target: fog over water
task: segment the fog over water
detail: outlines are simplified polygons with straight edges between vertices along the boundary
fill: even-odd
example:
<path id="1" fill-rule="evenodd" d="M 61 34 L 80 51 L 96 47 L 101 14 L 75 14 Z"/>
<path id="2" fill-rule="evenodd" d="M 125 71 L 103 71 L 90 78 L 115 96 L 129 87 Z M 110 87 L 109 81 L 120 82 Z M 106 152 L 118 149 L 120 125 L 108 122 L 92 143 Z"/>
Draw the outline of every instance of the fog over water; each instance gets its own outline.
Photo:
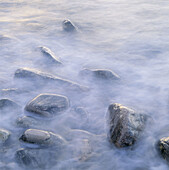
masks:
<path id="1" fill-rule="evenodd" d="M 149 1 L 143 0 L 87 0 L 83 1 L 77 0 L 34 0 L 30 1 L 22 0 L 0 0 L 0 98 L 7 98 L 11 99 L 21 106 L 21 111 L 10 109 L 5 111 L 1 111 L 0 123 L 0 127 L 12 131 L 10 142 L 0 150 L 0 169 L 26 169 L 17 164 L 14 157 L 16 150 L 25 147 L 20 143 L 18 139 L 24 130 L 16 126 L 15 122 L 18 117 L 28 114 L 24 110 L 25 105 L 36 96 L 41 93 L 53 93 L 67 96 L 69 99 L 70 107 L 67 111 L 51 120 L 42 120 L 38 118 L 39 121 L 44 121 L 44 124 L 34 128 L 51 131 L 62 136 L 68 141 L 68 145 L 59 159 L 57 164 L 50 169 L 69 170 L 78 170 L 82 169 L 97 170 L 165 170 L 169 169 L 166 163 L 157 152 L 155 146 L 159 138 L 169 136 L 169 23 L 169 2 L 162 0 L 157 1 L 153 0 Z M 110 145 L 107 138 L 106 115 L 108 107 L 112 103 L 120 103 L 134 109 L 145 113 L 151 117 L 151 123 L 148 123 L 142 135 L 133 148 L 118 149 L 114 145 Z M 90 91 L 81 93 L 74 91 L 70 91 L 49 82 L 43 83 L 35 81 L 30 81 L 14 78 L 14 74 L 17 69 L 26 67 L 38 70 L 52 74 L 75 82 L 81 85 L 89 87 Z M 98 81 L 87 77 L 83 77 L 79 72 L 85 68 L 96 69 L 109 69 L 118 74 L 121 79 L 119 83 L 114 83 L 107 81 Z M 81 139 L 88 139 L 90 143 L 92 152 L 86 161 L 76 159 L 79 155 L 82 146 Z M 54 63 L 40 52 L 39 47 L 43 46 L 48 47 L 60 60 L 64 64 L 60 66 Z M 70 19 L 78 29 L 77 32 L 68 33 L 63 30 L 62 23 L 64 19 Z M 72 110 L 77 107 L 84 107 L 88 114 L 87 120 L 77 116 Z M 80 129 L 90 132 L 85 136 L 78 131 L 72 132 L 72 129 Z M 17 89 L 5 92 L 1 89 Z"/>

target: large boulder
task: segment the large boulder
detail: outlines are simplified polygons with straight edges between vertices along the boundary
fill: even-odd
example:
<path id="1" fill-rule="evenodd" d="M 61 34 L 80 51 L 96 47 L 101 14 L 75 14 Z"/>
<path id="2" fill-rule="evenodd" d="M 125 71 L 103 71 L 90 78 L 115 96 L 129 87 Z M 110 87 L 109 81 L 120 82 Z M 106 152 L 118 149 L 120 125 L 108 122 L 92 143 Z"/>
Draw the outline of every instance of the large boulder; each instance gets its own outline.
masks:
<path id="1" fill-rule="evenodd" d="M 42 53 L 50 59 L 51 59 L 51 61 L 56 63 L 57 64 L 62 64 L 59 58 L 54 55 L 54 54 L 49 48 L 45 47 L 39 47 Z"/>
<path id="2" fill-rule="evenodd" d="M 147 116 L 143 114 L 138 113 L 135 111 L 129 108 L 117 103 L 113 103 L 115 104 L 111 104 L 108 109 L 108 121 L 109 131 L 108 135 L 110 142 L 115 144 L 117 147 L 121 147 L 130 146 L 134 144 L 137 140 L 140 135 L 140 133 L 144 128 Z"/>
<path id="3" fill-rule="evenodd" d="M 19 68 L 21 69 L 17 69 L 14 76 L 16 77 L 14 78 L 23 78 L 28 80 L 32 80 L 39 83 L 38 84 L 38 85 L 43 84 L 49 83 L 50 82 L 55 85 L 57 86 L 61 86 L 63 88 L 67 88 L 71 90 L 82 91 L 87 91 L 89 90 L 88 87 L 83 86 L 79 84 L 66 79 L 63 79 L 57 76 L 52 75 L 44 72 L 42 72 L 38 70 L 27 68 Z"/>
<path id="4" fill-rule="evenodd" d="M 60 149 L 66 144 L 66 141 L 60 136 L 51 132 L 35 129 L 27 129 L 22 135 L 20 138 L 20 141 L 31 144 L 35 144 L 41 146 L 54 146 Z"/>
<path id="5" fill-rule="evenodd" d="M 51 94 L 41 94 L 39 95 L 33 99 L 26 105 L 25 110 L 30 111 L 28 112 L 33 112 L 39 115 L 47 117 L 51 117 L 61 113 L 61 112 L 66 110 L 69 106 L 69 102 L 67 97 L 61 95 Z"/>
<path id="6" fill-rule="evenodd" d="M 157 145 L 158 149 L 165 160 L 169 161 L 169 137 L 165 137 L 161 139 L 160 139 L 158 143 L 158 147 Z"/>
<path id="7" fill-rule="evenodd" d="M 18 164 L 27 169 L 31 168 L 36 169 L 49 169 L 57 163 L 57 160 L 59 156 L 60 152 L 56 151 L 58 150 L 39 149 L 24 149 L 22 148 L 17 151 L 16 150 L 15 158 Z"/>

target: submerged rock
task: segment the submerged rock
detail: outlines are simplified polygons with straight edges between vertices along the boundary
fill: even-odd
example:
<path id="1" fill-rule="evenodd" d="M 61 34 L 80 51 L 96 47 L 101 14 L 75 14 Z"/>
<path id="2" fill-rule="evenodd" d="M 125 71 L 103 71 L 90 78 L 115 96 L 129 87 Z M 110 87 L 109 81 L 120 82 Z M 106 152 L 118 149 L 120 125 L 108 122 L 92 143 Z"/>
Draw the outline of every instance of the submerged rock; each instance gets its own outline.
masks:
<path id="1" fill-rule="evenodd" d="M 11 134 L 11 132 L 9 132 L 9 131 L 4 129 L 0 129 L 0 142 L 1 144 L 6 142 Z"/>
<path id="2" fill-rule="evenodd" d="M 28 112 L 33 112 L 42 116 L 49 117 L 51 117 L 61 113 L 61 112 L 66 110 L 69 106 L 69 102 L 67 97 L 59 95 L 53 94 L 41 94 L 39 95 L 33 99 L 26 105 L 25 110 L 30 111 Z"/>
<path id="3" fill-rule="evenodd" d="M 107 80 L 120 80 L 120 77 L 115 73 L 110 70 L 104 69 L 86 69 L 88 68 L 84 69 L 81 71 L 82 76 L 83 75 L 87 75 L 92 76 L 96 78 Z"/>
<path id="4" fill-rule="evenodd" d="M 35 129 L 29 129 L 27 130 L 26 130 L 20 138 L 21 141 L 32 144 L 36 144 L 42 146 L 54 146 L 58 148 L 62 148 L 66 143 L 66 141 L 60 136 L 51 132 Z"/>
<path id="5" fill-rule="evenodd" d="M 144 128 L 146 119 L 146 115 L 141 114 L 137 113 L 133 110 L 122 105 L 117 103 L 113 103 L 115 104 L 111 104 L 108 109 L 108 117 L 109 135 L 110 142 L 115 144 L 117 147 L 121 147 L 130 146 L 134 144 L 137 140 L 140 135 L 140 133 Z"/>
<path id="6" fill-rule="evenodd" d="M 13 101 L 9 99 L 5 99 L 7 98 L 3 99 L 0 99 L 0 109 L 5 109 L 9 107 L 18 108 L 19 108 L 19 105 Z"/>
<path id="7" fill-rule="evenodd" d="M 158 149 L 165 160 L 169 161 L 169 137 L 165 137 L 161 139 L 160 139 L 158 143 Z"/>
<path id="8" fill-rule="evenodd" d="M 15 155 L 15 158 L 18 164 L 26 168 L 45 169 L 49 169 L 57 163 L 57 160 L 59 156 L 60 152 L 59 152 L 56 150 L 51 151 L 53 150 L 41 149 L 24 149 L 22 148 L 17 151 Z"/>
<path id="9" fill-rule="evenodd" d="M 74 24 L 69 20 L 64 20 L 62 24 L 63 28 L 65 31 L 70 32 L 76 31 L 76 28 Z"/>
<path id="10" fill-rule="evenodd" d="M 58 57 L 57 58 L 54 54 L 49 48 L 45 47 L 39 47 L 41 51 L 44 55 L 48 57 L 54 62 L 58 64 L 62 64 Z"/>
<path id="11" fill-rule="evenodd" d="M 87 91 L 89 90 L 88 87 L 86 87 L 76 83 L 69 80 L 63 79 L 59 77 L 46 73 L 42 72 L 38 70 L 27 68 L 19 68 L 21 69 L 17 69 L 14 76 L 16 77 L 14 78 L 24 78 L 31 79 L 35 81 L 37 81 L 43 83 L 42 81 L 44 81 L 44 83 L 45 85 L 47 80 L 49 82 L 51 81 L 52 83 L 56 83 L 56 85 L 61 86 L 73 90 Z"/>

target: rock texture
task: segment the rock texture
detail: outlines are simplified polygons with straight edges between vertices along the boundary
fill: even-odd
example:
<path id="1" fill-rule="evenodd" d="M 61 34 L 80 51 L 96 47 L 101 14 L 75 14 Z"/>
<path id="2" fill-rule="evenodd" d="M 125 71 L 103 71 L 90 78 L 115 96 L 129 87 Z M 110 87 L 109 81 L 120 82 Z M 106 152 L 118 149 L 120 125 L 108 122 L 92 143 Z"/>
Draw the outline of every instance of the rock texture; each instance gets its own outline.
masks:
<path id="1" fill-rule="evenodd" d="M 60 114 L 60 112 L 65 111 L 69 106 L 69 102 L 67 97 L 59 95 L 53 94 L 40 94 L 32 100 L 26 105 L 25 110 L 30 111 L 28 112 L 33 112 L 42 116 L 49 117 L 51 117 L 55 115 Z"/>
<path id="2" fill-rule="evenodd" d="M 49 48 L 45 47 L 39 47 L 42 53 L 50 59 L 51 59 L 51 61 L 55 62 L 57 64 L 62 64 L 59 58 L 54 55 L 54 54 Z"/>
<path id="3" fill-rule="evenodd" d="M 69 20 L 64 20 L 62 24 L 63 28 L 65 31 L 70 32 L 76 31 L 76 28 L 74 24 Z"/>
<path id="4" fill-rule="evenodd" d="M 62 137 L 51 132 L 35 129 L 29 129 L 27 130 L 26 130 L 20 138 L 21 141 L 32 144 L 36 144 L 42 146 L 54 146 L 60 149 L 61 148 L 65 145 L 66 142 Z"/>
<path id="5" fill-rule="evenodd" d="M 82 76 L 83 75 L 89 75 L 99 79 L 108 80 L 114 80 L 112 81 L 116 80 L 120 80 L 120 77 L 115 73 L 110 70 L 104 69 L 86 69 L 88 68 L 84 69 L 81 71 Z"/>
<path id="6" fill-rule="evenodd" d="M 30 79 L 35 81 L 39 83 L 39 82 L 43 83 L 43 80 L 45 85 L 48 82 L 54 83 L 58 86 L 60 86 L 64 88 L 67 88 L 72 90 L 81 91 L 86 91 L 90 90 L 86 87 L 76 83 L 69 80 L 63 79 L 57 76 L 52 75 L 47 73 L 42 72 L 38 70 L 27 68 L 19 68 L 21 69 L 17 69 L 15 73 L 15 78 L 25 78 L 30 80 Z"/>
<path id="7" fill-rule="evenodd" d="M 158 149 L 165 160 L 169 161 L 169 137 L 165 137 L 161 139 L 160 139 L 158 143 Z"/>
<path id="8" fill-rule="evenodd" d="M 5 98 L 6 99 L 0 99 L 0 109 L 4 109 L 9 107 L 18 108 L 19 108 L 19 105 L 13 101 L 9 99 Z"/>
<path id="9" fill-rule="evenodd" d="M 145 115 L 137 113 L 133 110 L 122 105 L 117 103 L 113 103 L 115 104 L 111 104 L 108 109 L 108 117 L 109 135 L 110 142 L 115 144 L 117 147 L 121 147 L 130 146 L 134 144 L 137 140 L 140 135 L 140 133 L 143 129 L 145 125 L 146 117 Z"/>
<path id="10" fill-rule="evenodd" d="M 1 144 L 6 142 L 11 134 L 11 132 L 9 132 L 9 131 L 4 129 L 0 129 L 0 142 Z"/>

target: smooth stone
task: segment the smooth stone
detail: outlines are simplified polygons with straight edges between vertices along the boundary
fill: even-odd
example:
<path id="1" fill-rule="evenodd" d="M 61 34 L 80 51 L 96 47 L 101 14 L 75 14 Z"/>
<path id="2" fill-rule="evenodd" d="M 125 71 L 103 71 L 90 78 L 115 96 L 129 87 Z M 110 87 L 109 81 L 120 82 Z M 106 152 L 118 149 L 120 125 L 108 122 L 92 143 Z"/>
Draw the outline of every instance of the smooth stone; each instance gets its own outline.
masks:
<path id="1" fill-rule="evenodd" d="M 80 72 L 82 76 L 83 75 L 89 75 L 94 77 L 97 78 L 105 80 L 114 80 L 112 81 L 116 80 L 120 80 L 120 77 L 115 73 L 110 70 L 106 69 L 86 69 L 88 68 L 84 69 Z"/>
<path id="2" fill-rule="evenodd" d="M 11 131 L 10 133 L 9 131 L 4 129 L 0 129 L 0 143 L 4 143 L 8 140 L 10 135 L 11 135 Z"/>
<path id="3" fill-rule="evenodd" d="M 53 167 L 57 162 L 57 160 L 59 156 L 60 152 L 56 150 L 40 149 L 26 149 L 22 148 L 17 151 L 16 150 L 15 156 L 16 162 L 21 166 L 26 168 L 41 169 L 49 169 Z"/>
<path id="4" fill-rule="evenodd" d="M 45 47 L 39 47 L 41 51 L 44 55 L 48 57 L 54 62 L 58 64 L 62 64 L 59 58 L 54 55 L 54 54 L 49 48 Z"/>
<path id="5" fill-rule="evenodd" d="M 68 109 L 69 106 L 69 102 L 67 97 L 61 95 L 51 94 L 41 94 L 39 95 L 33 99 L 26 105 L 25 110 L 31 112 L 33 112 L 39 115 L 47 117 L 51 117 L 61 113 L 62 112 Z"/>
<path id="6" fill-rule="evenodd" d="M 108 109 L 108 119 L 109 133 L 108 135 L 110 142 L 115 144 L 115 146 L 120 147 L 124 147 L 133 145 L 136 142 L 144 128 L 147 117 L 146 115 L 138 113 L 131 109 L 120 104 L 116 103 L 112 104 L 111 104 Z"/>
<path id="7" fill-rule="evenodd" d="M 64 30 L 68 32 L 72 32 L 77 30 L 75 26 L 71 21 L 67 19 L 68 20 L 64 20 L 62 24 Z"/>
<path id="8" fill-rule="evenodd" d="M 20 138 L 20 140 L 26 143 L 35 144 L 42 146 L 54 146 L 58 148 L 62 148 L 66 143 L 66 141 L 60 136 L 51 132 L 46 131 L 42 130 L 34 129 L 29 129 L 27 130 L 26 130 Z"/>
<path id="9" fill-rule="evenodd" d="M 9 99 L 5 98 L 4 99 L 0 99 L 0 109 L 4 109 L 10 107 L 19 108 L 19 105 L 13 101 Z"/>
<path id="10" fill-rule="evenodd" d="M 169 137 L 165 137 L 161 139 L 158 141 L 158 146 L 157 146 L 159 151 L 160 151 L 161 154 L 163 158 L 169 162 Z"/>
<path id="11" fill-rule="evenodd" d="M 56 85 L 60 86 L 64 88 L 67 88 L 71 90 L 81 91 L 82 92 L 89 91 L 89 88 L 76 83 L 69 80 L 60 78 L 61 77 L 56 76 L 43 72 L 42 72 L 38 70 L 27 68 L 19 68 L 21 69 L 17 69 L 14 76 L 16 77 L 14 78 L 25 78 L 30 80 L 31 79 L 38 82 L 40 81 L 44 81 L 44 84 L 46 84 L 46 81 L 53 83 L 51 84 L 56 83 Z"/>

